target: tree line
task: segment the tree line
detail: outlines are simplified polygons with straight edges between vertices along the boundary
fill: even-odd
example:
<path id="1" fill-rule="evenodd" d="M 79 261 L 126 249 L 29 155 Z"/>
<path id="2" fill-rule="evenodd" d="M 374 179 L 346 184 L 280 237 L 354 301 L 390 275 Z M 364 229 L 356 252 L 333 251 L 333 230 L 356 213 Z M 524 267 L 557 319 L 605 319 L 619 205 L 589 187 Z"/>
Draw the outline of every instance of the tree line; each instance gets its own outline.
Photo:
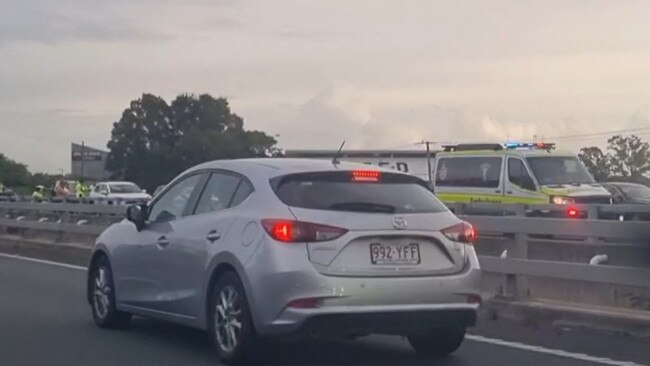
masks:
<path id="1" fill-rule="evenodd" d="M 132 101 L 123 112 L 120 120 L 114 123 L 109 143 L 108 141 L 109 154 L 106 168 L 113 173 L 113 177 L 132 181 L 152 192 L 157 186 L 168 182 L 182 171 L 205 161 L 224 159 L 277 156 L 282 152 L 276 146 L 277 142 L 275 138 L 261 131 L 249 130 L 244 129 L 244 122 L 242 118 L 231 111 L 228 101 L 224 98 L 215 98 L 208 94 L 195 95 L 181 94 L 168 104 L 163 98 L 150 94 L 143 94 L 141 98 Z"/>
<path id="2" fill-rule="evenodd" d="M 619 181 L 634 182 L 649 185 L 650 180 L 646 175 L 650 170 L 650 144 L 641 140 L 641 138 L 635 135 L 628 136 L 616 135 L 608 139 L 605 151 L 596 146 L 584 147 L 580 150 L 579 157 L 597 181 Z"/>
<path id="3" fill-rule="evenodd" d="M 38 185 L 52 186 L 56 180 L 58 176 L 44 173 L 30 173 L 26 165 L 15 161 L 0 153 L 0 181 L 4 186 L 13 188 L 18 194 L 29 194 L 34 187 Z"/>
<path id="4" fill-rule="evenodd" d="M 120 119 L 113 126 L 110 139 L 107 144 L 109 151 L 106 167 L 112 174 L 112 179 L 133 181 L 151 192 L 159 185 L 167 183 L 182 171 L 205 161 L 225 159 L 280 156 L 281 152 L 274 137 L 260 131 L 245 129 L 243 119 L 231 111 L 228 101 L 224 98 L 215 98 L 208 94 L 195 95 L 189 94 L 180 94 L 169 104 L 161 97 L 145 93 L 139 98 L 130 102 L 128 107 L 123 111 Z M 31 174 L 26 165 L 10 159 L 0 153 L 0 182 L 20 193 L 27 194 L 37 185 L 51 186 L 62 176 L 39 173 Z"/>

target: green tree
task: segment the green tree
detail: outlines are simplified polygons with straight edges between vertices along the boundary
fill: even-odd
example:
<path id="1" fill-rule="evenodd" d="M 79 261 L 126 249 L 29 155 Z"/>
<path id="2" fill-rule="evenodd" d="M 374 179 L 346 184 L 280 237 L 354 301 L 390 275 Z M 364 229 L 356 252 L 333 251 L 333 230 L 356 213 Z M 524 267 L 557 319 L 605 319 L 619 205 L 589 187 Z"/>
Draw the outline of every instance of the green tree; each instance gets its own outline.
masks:
<path id="1" fill-rule="evenodd" d="M 106 167 L 117 177 L 134 181 L 146 189 L 153 190 L 157 185 L 165 183 L 182 171 L 192 166 L 209 160 L 272 156 L 278 155 L 279 151 L 275 146 L 277 142 L 274 138 L 259 131 L 245 131 L 242 118 L 231 112 L 228 102 L 225 98 L 215 98 L 207 94 L 197 95 L 181 94 L 169 105 L 161 98 L 145 93 L 140 99 L 131 102 L 130 106 L 124 111 L 120 120 L 114 124 L 111 139 L 107 145 L 110 151 Z"/>
<path id="2" fill-rule="evenodd" d="M 2 183 L 7 187 L 18 187 L 27 185 L 29 180 L 30 174 L 28 170 L 26 165 L 17 162 L 11 159 L 7 158 L 4 154 L 0 153 L 0 183 Z"/>
<path id="3" fill-rule="evenodd" d="M 110 140 L 107 145 L 110 151 L 107 161 L 107 169 L 113 173 L 114 178 L 127 179 L 136 182 L 146 189 L 153 189 L 159 184 L 172 178 L 173 174 L 166 160 L 171 157 L 174 146 L 175 136 L 170 115 L 170 108 L 162 98 L 149 94 L 143 94 L 140 99 L 132 101 L 129 107 L 123 111 L 121 119 L 114 124 Z"/>
<path id="4" fill-rule="evenodd" d="M 608 139 L 608 149 L 611 151 L 610 156 L 612 174 L 624 177 L 629 177 L 633 180 L 643 179 L 643 175 L 650 171 L 650 146 L 647 142 L 643 142 L 638 136 L 633 135 L 626 137 L 620 135 L 616 135 Z"/>
<path id="5" fill-rule="evenodd" d="M 605 154 L 599 147 L 585 147 L 580 150 L 579 157 L 584 164 L 597 181 L 605 181 L 611 174 L 611 159 L 609 154 Z"/>

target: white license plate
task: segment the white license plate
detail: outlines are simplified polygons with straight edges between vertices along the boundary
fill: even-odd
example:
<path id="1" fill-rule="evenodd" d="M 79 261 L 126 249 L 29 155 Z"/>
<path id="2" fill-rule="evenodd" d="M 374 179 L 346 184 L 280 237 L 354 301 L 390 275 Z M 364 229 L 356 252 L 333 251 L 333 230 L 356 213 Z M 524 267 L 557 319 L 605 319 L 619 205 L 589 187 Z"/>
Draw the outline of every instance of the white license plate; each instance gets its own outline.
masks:
<path id="1" fill-rule="evenodd" d="M 420 264 L 420 254 L 419 245 L 415 243 L 404 245 L 376 243 L 372 243 L 370 246 L 370 253 L 371 263 L 375 265 L 415 265 Z"/>

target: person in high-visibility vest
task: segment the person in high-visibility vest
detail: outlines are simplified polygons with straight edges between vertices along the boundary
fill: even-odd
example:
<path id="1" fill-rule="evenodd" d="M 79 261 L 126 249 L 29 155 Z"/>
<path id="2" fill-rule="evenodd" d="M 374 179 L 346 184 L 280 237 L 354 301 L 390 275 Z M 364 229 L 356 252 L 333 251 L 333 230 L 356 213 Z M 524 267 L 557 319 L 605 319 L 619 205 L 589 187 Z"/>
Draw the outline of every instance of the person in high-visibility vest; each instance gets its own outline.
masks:
<path id="1" fill-rule="evenodd" d="M 44 187 L 43 185 L 39 185 L 37 186 L 36 186 L 34 191 L 32 194 L 32 199 L 38 201 L 39 201 L 43 200 L 44 196 Z"/>
<path id="2" fill-rule="evenodd" d="M 84 198 L 86 194 L 87 190 L 83 180 L 79 180 L 75 186 L 75 194 L 77 198 Z"/>

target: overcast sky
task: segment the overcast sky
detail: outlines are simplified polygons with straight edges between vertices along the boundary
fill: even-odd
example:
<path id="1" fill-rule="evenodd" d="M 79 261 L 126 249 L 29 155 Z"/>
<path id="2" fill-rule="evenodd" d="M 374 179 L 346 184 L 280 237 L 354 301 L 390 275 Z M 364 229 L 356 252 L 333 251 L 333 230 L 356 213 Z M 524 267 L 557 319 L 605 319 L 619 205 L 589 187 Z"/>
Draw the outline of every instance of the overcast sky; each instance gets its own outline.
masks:
<path id="1" fill-rule="evenodd" d="M 32 170 L 54 172 L 61 168 L 69 171 L 70 141 L 82 141 L 104 149 L 113 125 L 129 102 L 147 91 L 170 100 L 179 93 L 207 93 L 228 98 L 234 111 L 245 119 L 245 127 L 279 135 L 282 148 L 336 148 L 343 139 L 353 148 L 406 148 L 421 140 L 450 141 L 530 138 L 534 135 L 559 136 L 650 126 L 650 1 L 550 1 L 430 1 L 296 0 L 292 1 L 214 0 L 103 0 L 0 0 L 0 152 L 29 165 Z M 560 145 L 572 149 L 605 142 L 603 137 L 563 140 Z"/>

